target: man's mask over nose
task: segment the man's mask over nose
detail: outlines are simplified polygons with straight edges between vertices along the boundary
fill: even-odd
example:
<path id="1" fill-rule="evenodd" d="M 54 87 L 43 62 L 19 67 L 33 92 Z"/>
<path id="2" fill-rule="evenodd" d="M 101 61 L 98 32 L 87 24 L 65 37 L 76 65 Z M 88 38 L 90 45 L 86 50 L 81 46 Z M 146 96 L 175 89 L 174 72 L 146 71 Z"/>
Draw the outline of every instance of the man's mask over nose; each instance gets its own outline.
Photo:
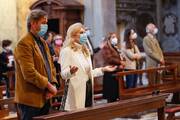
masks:
<path id="1" fill-rule="evenodd" d="M 48 29 L 48 25 L 46 24 L 41 24 L 40 29 L 40 31 L 38 33 L 39 36 L 41 37 L 45 35 Z"/>
<path id="2" fill-rule="evenodd" d="M 153 30 L 153 34 L 156 35 L 158 32 L 158 28 L 156 28 Z"/>

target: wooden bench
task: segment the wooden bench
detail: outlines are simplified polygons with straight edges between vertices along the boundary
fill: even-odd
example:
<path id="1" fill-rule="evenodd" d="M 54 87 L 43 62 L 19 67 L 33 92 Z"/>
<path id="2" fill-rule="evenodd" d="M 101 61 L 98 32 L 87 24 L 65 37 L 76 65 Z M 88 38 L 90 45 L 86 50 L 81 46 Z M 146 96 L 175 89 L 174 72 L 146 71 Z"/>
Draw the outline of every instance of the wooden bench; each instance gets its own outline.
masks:
<path id="1" fill-rule="evenodd" d="M 177 65 L 175 64 L 171 65 L 169 65 L 164 67 L 154 68 L 147 69 L 141 70 L 137 70 L 122 72 L 117 73 L 116 75 L 119 82 L 119 89 L 120 95 L 119 97 L 120 99 L 124 99 L 131 98 L 139 96 L 147 95 L 151 94 L 156 91 L 162 92 L 166 92 L 168 93 L 172 92 L 176 92 L 180 90 L 180 80 L 178 79 L 177 78 Z M 159 70 L 170 71 L 171 73 L 171 75 L 165 76 L 162 78 L 163 82 L 164 83 L 150 84 L 146 85 L 148 86 L 141 86 L 139 87 L 126 89 L 125 84 L 123 77 L 124 76 L 132 74 L 140 74 L 145 73 L 150 74 L 159 71 Z"/>
<path id="2" fill-rule="evenodd" d="M 167 108 L 166 107 L 165 111 L 168 115 L 166 120 L 175 120 L 175 114 L 176 112 L 180 112 L 180 106 L 175 106 Z"/>
<path id="3" fill-rule="evenodd" d="M 178 72 L 177 76 L 180 77 L 180 52 L 165 52 L 167 53 L 162 53 L 164 54 L 164 58 L 167 64 L 168 63 L 173 64 L 177 64 L 177 72 Z"/>
<path id="4" fill-rule="evenodd" d="M 14 98 L 12 97 L 10 98 L 4 99 L 0 99 L 0 103 L 1 107 L 0 112 L 0 119 L 3 120 L 7 119 L 10 120 L 17 120 L 17 115 L 16 113 L 13 117 L 9 115 L 9 112 L 13 110 L 14 108 L 15 110 Z"/>
<path id="5" fill-rule="evenodd" d="M 120 98 L 123 99 L 131 98 L 135 97 L 140 96 L 151 94 L 155 94 L 157 92 L 161 92 L 159 93 L 165 92 L 170 93 L 175 93 L 180 91 L 180 79 L 178 78 L 177 71 L 177 65 L 175 64 L 171 65 L 169 65 L 165 67 L 154 68 L 143 70 L 138 70 L 125 72 L 121 72 L 116 75 L 118 75 L 117 79 L 119 80 L 119 84 Z M 135 88 L 127 89 L 125 88 L 125 84 L 123 78 L 122 80 L 122 76 L 125 76 L 131 74 L 138 74 L 147 73 L 156 72 L 160 70 L 170 71 L 171 75 L 169 74 L 166 76 L 165 74 L 163 78 L 162 76 L 163 83 L 159 83 L 152 85 L 144 86 Z M 167 120 L 174 120 L 175 118 L 175 113 L 180 111 L 180 107 L 174 107 L 170 108 L 167 108 L 166 111 L 168 114 Z"/>
<path id="6" fill-rule="evenodd" d="M 123 117 L 126 116 L 140 112 L 147 111 L 153 109 L 157 109 L 158 115 L 158 120 L 165 120 L 164 110 L 165 104 L 165 100 L 167 96 L 167 94 L 160 94 L 158 95 L 151 95 L 135 98 L 127 100 L 124 100 L 112 103 L 105 104 L 87 108 L 82 109 L 74 111 L 66 112 L 59 112 L 47 115 L 35 117 L 32 119 L 37 120 L 91 120 L 95 119 L 100 120 L 107 120 L 119 117 Z"/>
<path id="7" fill-rule="evenodd" d="M 3 99 L 4 94 L 3 96 L 3 91 L 7 90 L 6 89 L 6 85 L 0 85 L 0 99 Z"/>

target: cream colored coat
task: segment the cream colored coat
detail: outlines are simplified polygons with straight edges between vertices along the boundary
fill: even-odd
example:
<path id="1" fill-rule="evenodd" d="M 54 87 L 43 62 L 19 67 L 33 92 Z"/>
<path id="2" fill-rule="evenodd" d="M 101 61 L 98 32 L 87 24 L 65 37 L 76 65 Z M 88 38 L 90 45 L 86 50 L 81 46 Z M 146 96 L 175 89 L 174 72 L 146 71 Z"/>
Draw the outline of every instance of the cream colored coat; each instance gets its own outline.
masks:
<path id="1" fill-rule="evenodd" d="M 85 104 L 86 88 L 86 83 L 88 79 L 89 81 L 89 75 L 92 82 L 92 87 L 94 84 L 94 82 L 93 81 L 95 76 L 102 76 L 103 74 L 101 68 L 97 68 L 93 70 L 90 56 L 89 55 L 88 60 L 90 67 L 90 73 L 87 73 L 81 61 L 81 57 L 80 55 L 82 51 L 80 49 L 77 51 L 72 50 L 70 47 L 63 48 L 60 54 L 60 58 L 61 68 L 62 72 L 61 73 L 63 78 L 67 80 L 68 79 L 70 79 L 70 81 L 68 89 L 67 98 L 65 104 L 65 110 L 73 110 L 81 108 L 85 108 Z M 78 67 L 78 71 L 75 74 L 71 75 L 70 72 L 69 66 L 74 66 Z M 93 86 L 92 89 L 93 91 Z M 92 99 L 93 101 L 93 98 Z"/>

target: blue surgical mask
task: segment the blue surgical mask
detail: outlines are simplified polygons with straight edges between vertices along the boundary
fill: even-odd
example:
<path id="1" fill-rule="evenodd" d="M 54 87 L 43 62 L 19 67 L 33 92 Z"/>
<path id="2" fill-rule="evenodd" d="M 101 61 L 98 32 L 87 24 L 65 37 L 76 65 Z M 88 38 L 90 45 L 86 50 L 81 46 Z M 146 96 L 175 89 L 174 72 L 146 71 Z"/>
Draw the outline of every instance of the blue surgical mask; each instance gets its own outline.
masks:
<path id="1" fill-rule="evenodd" d="M 82 33 L 84 34 L 80 34 L 80 44 L 85 44 L 86 43 L 88 38 L 87 37 L 86 33 Z"/>
<path id="2" fill-rule="evenodd" d="M 41 37 L 45 35 L 48 29 L 48 25 L 46 24 L 41 24 L 40 29 L 40 31 L 38 33 L 39 37 L 40 35 Z"/>

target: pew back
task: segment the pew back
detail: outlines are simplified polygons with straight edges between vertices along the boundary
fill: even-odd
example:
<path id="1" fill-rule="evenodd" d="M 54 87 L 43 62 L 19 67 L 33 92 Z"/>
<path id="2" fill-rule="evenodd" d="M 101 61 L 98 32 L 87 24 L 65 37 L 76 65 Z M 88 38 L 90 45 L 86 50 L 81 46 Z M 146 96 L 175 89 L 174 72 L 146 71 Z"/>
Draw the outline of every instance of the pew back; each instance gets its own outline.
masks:
<path id="1" fill-rule="evenodd" d="M 177 74 L 179 78 L 180 76 L 180 52 L 167 52 L 165 53 L 164 54 L 164 58 L 166 63 L 171 64 L 177 64 L 177 68 L 178 74 Z"/>
<path id="2" fill-rule="evenodd" d="M 156 95 L 152 96 L 152 95 L 135 98 L 127 100 L 124 100 L 112 103 L 105 104 L 87 108 L 82 109 L 74 111 L 66 112 L 59 112 L 47 115 L 42 116 L 34 117 L 34 120 L 91 120 L 95 119 L 100 120 L 107 120 L 119 117 L 122 117 L 141 112 L 153 109 L 157 109 L 158 113 L 158 120 L 165 120 L 164 111 L 165 103 L 165 99 L 167 96 L 167 94 L 158 94 L 160 95 Z"/>
<path id="3" fill-rule="evenodd" d="M 119 80 L 119 85 L 120 99 L 125 99 L 140 96 L 151 94 L 155 91 L 164 92 L 175 92 L 180 90 L 180 80 L 178 79 L 177 78 L 177 65 L 175 64 L 172 65 L 164 66 L 165 67 L 153 68 L 141 70 L 137 70 L 122 72 L 120 72 L 116 74 L 117 78 L 118 82 Z M 132 74 L 140 74 L 144 73 L 151 74 L 159 71 L 165 71 L 172 74 L 165 75 L 160 79 L 162 79 L 162 83 L 150 84 L 149 84 L 146 86 L 141 86 L 136 88 L 132 88 L 126 89 L 124 80 L 124 76 Z M 152 83 L 150 81 L 148 78 L 148 83 Z"/>

